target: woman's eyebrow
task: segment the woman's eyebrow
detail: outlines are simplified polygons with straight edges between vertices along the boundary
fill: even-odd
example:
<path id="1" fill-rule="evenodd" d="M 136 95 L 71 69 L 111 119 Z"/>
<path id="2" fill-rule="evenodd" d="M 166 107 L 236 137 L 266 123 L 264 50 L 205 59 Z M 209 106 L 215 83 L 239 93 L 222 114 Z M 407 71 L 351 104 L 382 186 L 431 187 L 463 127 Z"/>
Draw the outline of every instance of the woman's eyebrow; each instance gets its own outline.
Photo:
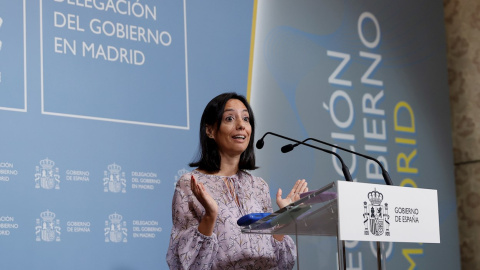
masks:
<path id="1" fill-rule="evenodd" d="M 231 111 L 236 111 L 232 108 L 226 108 L 224 111 L 224 112 Z M 248 112 L 248 109 L 244 109 L 244 110 L 241 111 L 243 112 Z"/>

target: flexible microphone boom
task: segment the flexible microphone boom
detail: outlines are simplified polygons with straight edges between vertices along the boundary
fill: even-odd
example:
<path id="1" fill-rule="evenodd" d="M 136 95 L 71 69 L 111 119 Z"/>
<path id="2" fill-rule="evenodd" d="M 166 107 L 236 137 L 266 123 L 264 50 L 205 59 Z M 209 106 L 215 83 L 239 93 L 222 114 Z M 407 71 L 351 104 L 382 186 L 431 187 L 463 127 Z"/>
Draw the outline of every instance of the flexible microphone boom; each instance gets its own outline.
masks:
<path id="1" fill-rule="evenodd" d="M 269 134 L 291 141 L 295 142 L 298 145 L 303 145 L 322 151 L 333 155 L 337 157 L 340 162 L 342 166 L 342 171 L 344 176 L 347 181 L 353 182 L 353 180 L 347 166 L 345 164 L 342 158 L 336 153 L 332 151 L 314 146 L 314 145 L 309 144 L 281 135 L 271 132 L 267 132 L 257 141 L 256 145 L 257 149 L 262 149 L 264 145 L 264 138 Z"/>
<path id="2" fill-rule="evenodd" d="M 393 183 L 388 173 L 381 163 L 376 159 L 372 157 L 353 151 L 339 146 L 335 145 L 313 138 L 308 138 L 304 140 L 303 139 L 302 143 L 290 144 L 283 146 L 281 149 L 282 152 L 285 153 L 292 151 L 295 147 L 308 141 L 311 140 L 342 150 L 351 153 L 365 158 L 373 161 L 377 163 L 381 169 L 382 171 L 382 175 L 386 184 L 389 185 L 393 185 Z"/>
<path id="3" fill-rule="evenodd" d="M 264 145 L 264 139 L 266 135 L 271 134 L 271 132 L 268 132 L 264 134 L 261 139 L 258 140 L 256 144 L 256 148 L 258 149 L 262 149 Z"/>

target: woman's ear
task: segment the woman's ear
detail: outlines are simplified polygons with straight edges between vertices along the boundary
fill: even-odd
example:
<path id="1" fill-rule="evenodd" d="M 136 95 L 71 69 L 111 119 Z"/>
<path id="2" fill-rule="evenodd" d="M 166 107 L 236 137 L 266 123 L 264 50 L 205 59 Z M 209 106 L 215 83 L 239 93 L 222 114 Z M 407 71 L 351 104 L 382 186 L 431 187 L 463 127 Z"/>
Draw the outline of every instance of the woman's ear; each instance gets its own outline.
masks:
<path id="1" fill-rule="evenodd" d="M 207 137 L 212 138 L 210 139 L 214 139 L 214 134 L 212 126 L 208 125 L 206 125 L 206 133 Z"/>

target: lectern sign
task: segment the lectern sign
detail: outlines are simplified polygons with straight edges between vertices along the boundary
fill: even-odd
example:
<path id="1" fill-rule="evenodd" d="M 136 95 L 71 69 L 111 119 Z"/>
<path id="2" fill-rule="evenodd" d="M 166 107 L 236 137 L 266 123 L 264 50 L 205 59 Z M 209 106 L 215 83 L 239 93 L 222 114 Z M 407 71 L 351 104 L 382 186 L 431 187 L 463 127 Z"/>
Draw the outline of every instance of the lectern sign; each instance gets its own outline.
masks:
<path id="1" fill-rule="evenodd" d="M 340 230 L 339 237 L 343 240 L 368 241 L 407 242 L 440 243 L 437 190 L 401 187 L 351 182 L 338 181 L 338 205 Z"/>
<path id="2" fill-rule="evenodd" d="M 373 234 L 378 236 L 384 234 L 388 237 L 390 234 L 389 229 L 389 225 L 388 204 L 386 203 L 382 204 L 383 198 L 383 194 L 375 190 L 368 193 L 368 198 L 369 202 L 365 201 L 364 204 L 364 219 L 365 231 L 365 235 Z"/>

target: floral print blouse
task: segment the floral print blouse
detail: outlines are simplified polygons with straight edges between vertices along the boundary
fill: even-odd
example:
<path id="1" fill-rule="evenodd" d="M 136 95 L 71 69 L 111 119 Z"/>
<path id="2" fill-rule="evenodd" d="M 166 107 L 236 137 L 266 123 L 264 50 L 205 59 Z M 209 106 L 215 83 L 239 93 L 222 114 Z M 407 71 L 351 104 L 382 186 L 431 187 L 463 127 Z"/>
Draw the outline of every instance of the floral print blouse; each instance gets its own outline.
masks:
<path id="1" fill-rule="evenodd" d="M 251 213 L 272 212 L 271 201 L 268 185 L 262 178 L 253 176 L 246 172 L 240 171 L 235 175 L 227 177 L 204 174 L 195 170 L 183 175 L 177 182 L 172 204 L 172 218 L 173 224 L 167 256 L 167 263 L 171 269 L 279 269 L 293 269 L 296 257 L 296 250 L 294 242 L 289 236 L 285 236 L 282 242 L 275 240 L 272 235 L 260 234 L 244 234 L 236 223 L 238 219 L 244 215 Z M 190 181 L 192 173 L 199 183 L 203 183 L 210 195 L 216 200 L 219 210 L 213 234 L 209 236 L 205 236 L 198 231 L 198 225 L 205 211 L 193 194 L 190 187 Z M 226 179 L 233 188 L 235 194 L 231 193 L 223 179 Z M 236 194 L 238 201 L 234 200 Z"/>

